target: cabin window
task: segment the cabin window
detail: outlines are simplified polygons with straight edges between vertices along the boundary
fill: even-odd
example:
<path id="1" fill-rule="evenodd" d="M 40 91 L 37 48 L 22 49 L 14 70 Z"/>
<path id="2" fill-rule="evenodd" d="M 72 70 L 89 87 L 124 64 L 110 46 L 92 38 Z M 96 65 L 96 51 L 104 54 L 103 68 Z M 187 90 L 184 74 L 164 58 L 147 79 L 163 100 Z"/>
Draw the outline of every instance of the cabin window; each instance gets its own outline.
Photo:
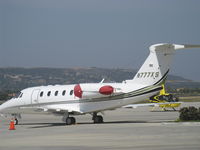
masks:
<path id="1" fill-rule="evenodd" d="M 65 89 L 62 93 L 63 97 L 64 95 L 65 97 L 66 91 Z"/>
<path id="2" fill-rule="evenodd" d="M 58 95 L 58 91 L 56 91 L 55 94 L 56 97 Z"/>
<path id="3" fill-rule="evenodd" d="M 70 95 L 73 95 L 73 90 L 71 90 L 70 93 Z"/>
<path id="4" fill-rule="evenodd" d="M 43 90 L 40 94 L 40 97 L 42 97 L 44 93 Z"/>
<path id="5" fill-rule="evenodd" d="M 50 96 L 51 95 L 51 91 L 50 90 L 47 94 L 47 96 Z"/>

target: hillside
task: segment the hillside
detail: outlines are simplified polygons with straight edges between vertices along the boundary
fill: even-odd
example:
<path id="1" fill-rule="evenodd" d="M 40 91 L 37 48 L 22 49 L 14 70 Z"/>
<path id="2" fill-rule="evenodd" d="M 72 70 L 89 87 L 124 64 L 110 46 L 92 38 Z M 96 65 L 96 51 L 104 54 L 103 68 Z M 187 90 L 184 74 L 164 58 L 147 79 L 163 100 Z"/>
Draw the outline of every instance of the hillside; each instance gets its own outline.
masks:
<path id="1" fill-rule="evenodd" d="M 104 78 L 109 82 L 121 82 L 124 80 L 133 78 L 136 72 L 136 70 L 130 69 L 116 69 L 98 68 L 92 67 L 94 68 L 66 68 L 68 69 L 62 68 L 0 68 L 0 91 L 10 90 L 12 91 L 19 90 L 23 89 L 27 87 L 44 85 L 53 84 L 51 85 L 58 84 L 68 84 L 89 82 L 99 82 Z M 177 76 L 169 75 L 168 79 L 167 80 L 167 86 L 170 86 L 170 88 L 181 88 L 185 87 L 198 88 L 200 87 L 200 83 L 198 82 L 194 82 Z"/>

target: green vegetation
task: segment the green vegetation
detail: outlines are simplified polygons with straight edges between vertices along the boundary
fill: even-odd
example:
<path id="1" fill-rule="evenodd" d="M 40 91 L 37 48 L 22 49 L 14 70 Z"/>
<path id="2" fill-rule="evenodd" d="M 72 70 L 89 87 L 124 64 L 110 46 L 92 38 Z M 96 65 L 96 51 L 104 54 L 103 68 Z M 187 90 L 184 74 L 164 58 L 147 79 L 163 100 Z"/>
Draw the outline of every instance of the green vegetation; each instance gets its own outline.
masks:
<path id="1" fill-rule="evenodd" d="M 181 108 L 179 112 L 180 112 L 179 119 L 179 121 L 200 121 L 200 108 L 198 108 L 198 109 L 192 106 L 193 107 L 187 107 Z"/>

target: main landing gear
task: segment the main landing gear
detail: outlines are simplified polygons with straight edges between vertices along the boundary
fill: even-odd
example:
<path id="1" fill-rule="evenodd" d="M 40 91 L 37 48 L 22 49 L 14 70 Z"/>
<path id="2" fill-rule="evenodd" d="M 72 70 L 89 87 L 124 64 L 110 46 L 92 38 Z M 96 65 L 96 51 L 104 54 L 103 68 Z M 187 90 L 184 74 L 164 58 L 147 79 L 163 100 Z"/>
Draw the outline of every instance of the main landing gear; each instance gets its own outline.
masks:
<path id="1" fill-rule="evenodd" d="M 67 126 L 68 125 L 76 124 L 76 119 L 73 117 L 67 117 L 65 121 Z"/>
<path id="2" fill-rule="evenodd" d="M 66 125 L 68 125 L 76 124 L 76 119 L 73 117 L 69 117 L 69 115 L 67 111 L 64 115 L 62 120 L 64 120 L 62 121 L 66 123 Z"/>
<path id="3" fill-rule="evenodd" d="M 103 117 L 101 115 L 97 115 L 97 113 L 93 113 L 93 117 L 92 119 L 96 125 L 98 123 L 103 123 Z"/>
<path id="4" fill-rule="evenodd" d="M 71 125 L 76 124 L 76 119 L 73 117 L 69 117 L 69 114 L 67 113 L 63 116 L 63 120 L 66 124 L 67 125 Z M 101 115 L 97 115 L 96 111 L 95 113 L 92 114 L 92 120 L 93 120 L 95 124 L 103 123 L 104 121 L 103 122 L 103 117 Z"/>

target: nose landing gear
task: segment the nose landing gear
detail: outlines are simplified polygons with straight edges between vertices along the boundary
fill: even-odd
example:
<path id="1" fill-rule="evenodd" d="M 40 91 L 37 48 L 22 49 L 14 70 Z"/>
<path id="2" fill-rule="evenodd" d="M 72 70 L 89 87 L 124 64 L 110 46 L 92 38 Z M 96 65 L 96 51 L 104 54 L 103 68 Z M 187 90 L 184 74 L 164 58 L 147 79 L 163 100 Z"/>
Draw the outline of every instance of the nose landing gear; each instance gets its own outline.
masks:
<path id="1" fill-rule="evenodd" d="M 16 117 L 14 120 L 14 124 L 17 125 L 18 125 L 18 119 Z"/>
<path id="2" fill-rule="evenodd" d="M 13 114 L 11 115 L 12 119 L 10 120 L 13 120 L 15 125 L 18 125 L 19 121 L 17 120 L 22 118 L 21 115 L 22 114 Z"/>

